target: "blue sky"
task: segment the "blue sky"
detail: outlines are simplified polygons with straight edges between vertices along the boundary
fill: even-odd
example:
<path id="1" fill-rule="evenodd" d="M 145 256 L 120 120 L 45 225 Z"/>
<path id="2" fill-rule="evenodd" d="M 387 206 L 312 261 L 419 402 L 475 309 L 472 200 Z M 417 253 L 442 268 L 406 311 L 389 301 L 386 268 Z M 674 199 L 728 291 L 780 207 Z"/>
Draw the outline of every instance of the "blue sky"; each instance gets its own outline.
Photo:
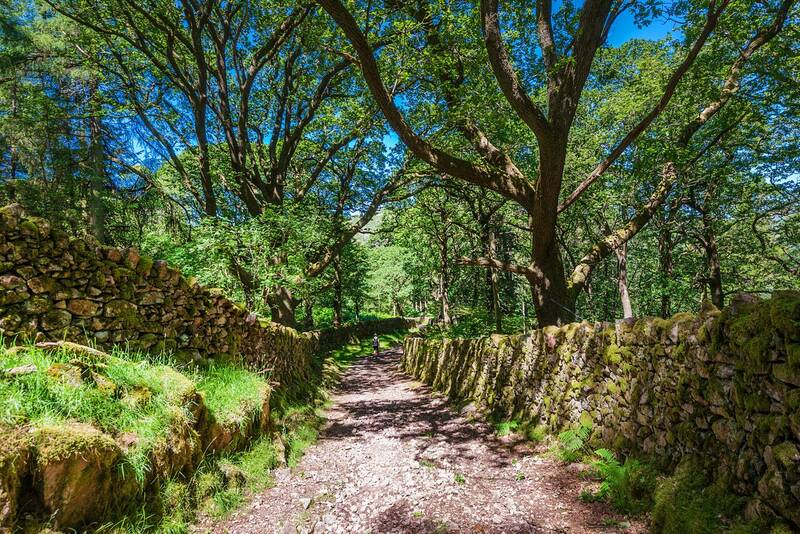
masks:
<path id="1" fill-rule="evenodd" d="M 675 21 L 669 21 L 662 17 L 654 20 L 647 26 L 641 29 L 637 28 L 633 19 L 633 14 L 629 11 L 625 11 L 614 23 L 609 34 L 609 45 L 617 46 L 633 38 L 642 38 L 656 40 L 663 38 L 670 33 L 677 34 Z"/>

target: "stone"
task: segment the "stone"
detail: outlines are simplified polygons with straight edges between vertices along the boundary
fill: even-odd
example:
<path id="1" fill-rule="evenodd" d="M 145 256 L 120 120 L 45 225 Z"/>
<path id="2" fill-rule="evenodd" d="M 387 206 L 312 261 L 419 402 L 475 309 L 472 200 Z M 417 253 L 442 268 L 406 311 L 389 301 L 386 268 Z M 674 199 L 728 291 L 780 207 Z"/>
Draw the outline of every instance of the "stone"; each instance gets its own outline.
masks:
<path id="1" fill-rule="evenodd" d="M 107 259 L 112 262 L 116 263 L 120 263 L 123 257 L 121 251 L 117 248 L 109 248 L 105 254 Z"/>
<path id="2" fill-rule="evenodd" d="M 71 323 L 72 315 L 68 312 L 64 310 L 52 310 L 41 317 L 41 328 L 46 331 L 55 330 L 66 327 Z"/>
<path id="3" fill-rule="evenodd" d="M 141 257 L 138 249 L 134 247 L 130 247 L 127 251 L 125 255 L 125 264 L 128 268 L 132 269 L 136 269 Z"/>
<path id="4" fill-rule="evenodd" d="M 31 454 L 29 437 L 23 429 L 0 425 L 0 434 L 3 438 L 0 442 L 0 532 L 14 532 L 14 521 L 17 515 L 20 493 L 24 479 L 29 470 Z"/>
<path id="5" fill-rule="evenodd" d="M 96 315 L 100 306 L 98 303 L 85 299 L 71 299 L 67 306 L 67 310 L 76 316 L 89 317 Z"/>
<path id="6" fill-rule="evenodd" d="M 5 376 L 12 377 L 32 374 L 37 371 L 37 367 L 33 364 L 29 364 L 4 370 L 3 373 Z"/>
<path id="7" fill-rule="evenodd" d="M 0 277 L 0 286 L 6 289 L 14 289 L 25 286 L 25 281 L 21 278 L 14 275 L 7 274 Z"/>
<path id="8" fill-rule="evenodd" d="M 29 314 L 38 315 L 46 312 L 54 305 L 48 298 L 36 296 L 26 301 L 24 306 L 25 312 Z"/>
<path id="9" fill-rule="evenodd" d="M 105 394 L 109 396 L 114 396 L 117 390 L 117 386 L 112 380 L 107 377 L 96 372 L 92 372 L 91 376 L 98 390 Z"/>
<path id="10" fill-rule="evenodd" d="M 146 293 L 142 296 L 140 300 L 140 304 L 145 305 L 162 304 L 164 301 L 164 293 L 160 291 L 151 291 Z"/>
<path id="11" fill-rule="evenodd" d="M 57 426 L 45 426 L 34 430 L 33 440 L 36 451 L 35 488 L 43 505 L 52 518 L 55 527 L 61 530 L 77 528 L 98 517 L 100 513 L 109 507 L 116 465 L 122 451 L 111 437 L 88 425 L 71 423 Z"/>
<path id="12" fill-rule="evenodd" d="M 68 363 L 54 363 L 47 369 L 47 374 L 63 383 L 68 384 L 74 387 L 80 387 L 84 385 L 81 368 L 75 365 Z"/>
<path id="13" fill-rule="evenodd" d="M 788 364 L 777 364 L 773 366 L 773 373 L 776 378 L 781 381 L 795 386 L 800 387 L 800 368 L 795 367 Z"/>
<path id="14" fill-rule="evenodd" d="M 47 276 L 37 276 L 28 280 L 27 285 L 34 294 L 51 293 L 56 289 L 57 285 L 55 280 Z"/>
<path id="15" fill-rule="evenodd" d="M 112 300 L 105 305 L 104 315 L 107 317 L 120 317 L 127 316 L 131 314 L 135 314 L 137 310 L 137 306 L 131 302 L 123 300 Z"/>

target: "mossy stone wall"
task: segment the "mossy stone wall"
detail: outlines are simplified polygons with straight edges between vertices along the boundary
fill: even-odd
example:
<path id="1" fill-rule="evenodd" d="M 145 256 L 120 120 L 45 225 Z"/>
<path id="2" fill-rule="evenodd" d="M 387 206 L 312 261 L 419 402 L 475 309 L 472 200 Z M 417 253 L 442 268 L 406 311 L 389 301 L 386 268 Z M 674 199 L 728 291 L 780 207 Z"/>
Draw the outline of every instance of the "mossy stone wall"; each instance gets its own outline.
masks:
<path id="1" fill-rule="evenodd" d="M 0 208 L 0 332 L 6 339 L 65 340 L 105 347 L 117 344 L 152 353 L 174 353 L 180 360 L 207 363 L 213 359 L 240 362 L 256 370 L 271 370 L 270 378 L 280 386 L 308 383 L 314 352 L 353 334 L 358 325 L 335 331 L 301 333 L 260 318 L 224 297 L 218 291 L 204 288 L 164 262 L 141 256 L 136 248 L 123 249 L 104 247 L 90 238 L 76 239 L 51 226 L 46 220 L 26 216 L 19 205 Z M 397 328 L 397 323 L 411 324 L 404 320 L 371 321 L 366 328 L 382 333 Z"/>
<path id="2" fill-rule="evenodd" d="M 406 339 L 402 365 L 406 371 L 453 398 L 473 400 L 499 416 L 543 424 L 554 432 L 583 423 L 592 423 L 594 443 L 675 464 L 684 456 L 701 456 L 735 492 L 752 497 L 752 510 L 770 509 L 800 526 L 800 292 L 777 292 L 766 302 L 744 295 L 723 311 L 707 310 L 698 314 L 679 314 L 669 319 L 647 318 L 610 324 L 581 323 L 545 328 L 524 336 L 494 336 L 476 339 Z"/>

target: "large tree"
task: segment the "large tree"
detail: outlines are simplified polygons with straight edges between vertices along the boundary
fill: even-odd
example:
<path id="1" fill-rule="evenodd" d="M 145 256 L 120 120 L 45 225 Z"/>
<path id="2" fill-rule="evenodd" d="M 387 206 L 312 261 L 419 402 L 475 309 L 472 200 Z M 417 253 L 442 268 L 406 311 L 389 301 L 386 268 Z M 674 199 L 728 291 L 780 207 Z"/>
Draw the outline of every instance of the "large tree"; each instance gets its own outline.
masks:
<path id="1" fill-rule="evenodd" d="M 315 15 L 311 6 L 287 2 L 119 0 L 47 0 L 54 9 L 94 32 L 106 44 L 102 54 L 86 56 L 109 71 L 109 90 L 136 118 L 143 148 L 170 167 L 171 198 L 182 199 L 196 215 L 235 224 L 252 218 L 272 226 L 304 205 L 311 209 L 324 208 L 317 200 L 330 195 L 331 183 L 338 189 L 339 204 L 326 211 L 332 220 L 328 233 L 315 250 L 310 250 L 301 279 L 315 278 L 331 265 L 347 242 L 369 221 L 381 204 L 389 200 L 404 180 L 398 164 L 379 164 L 384 161 L 381 125 L 373 105 L 363 99 L 358 77 L 354 77 L 348 60 L 328 51 L 327 43 L 336 40 L 328 19 Z M 285 232 L 266 231 L 261 234 L 276 240 L 266 244 L 269 251 L 254 259 L 250 249 L 229 247 L 228 269 L 238 278 L 250 305 L 263 296 L 277 322 L 293 326 L 299 280 L 288 273 Z M 165 187 L 148 167 L 129 160 L 125 167 L 153 187 Z M 268 285 L 257 276 L 265 265 L 272 267 Z"/>
<path id="2" fill-rule="evenodd" d="M 498 0 L 481 0 L 478 19 L 484 45 L 480 55 L 489 65 L 497 88 L 508 105 L 507 113 L 531 132 L 537 149 L 531 166 L 517 163 L 517 154 L 492 141 L 475 108 L 460 106 L 450 121 L 461 132 L 471 149 L 456 151 L 444 147 L 406 117 L 404 106 L 396 104 L 384 81 L 388 59 L 375 48 L 382 31 L 399 31 L 413 21 L 419 38 L 408 37 L 409 45 L 433 50 L 436 60 L 429 64 L 441 92 L 435 98 L 453 110 L 469 81 L 481 81 L 462 69 L 474 52 L 439 42 L 472 22 L 471 5 L 415 2 L 411 8 L 387 1 L 381 14 L 395 24 L 374 24 L 376 3 L 355 4 L 349 9 L 339 0 L 318 0 L 349 39 L 368 87 L 392 128 L 411 151 L 436 171 L 494 191 L 521 206 L 527 214 L 531 242 L 530 263 L 501 262 L 492 258 L 473 258 L 468 262 L 523 274 L 531 284 L 538 321 L 541 325 L 573 320 L 576 298 L 585 286 L 594 267 L 638 233 L 656 213 L 684 169 L 686 153 L 699 149 L 693 145 L 696 134 L 733 100 L 750 58 L 779 34 L 790 15 L 795 0 L 737 6 L 726 0 L 713 0 L 706 5 L 690 2 L 677 4 L 675 10 L 685 16 L 685 45 L 675 51 L 672 69 L 655 95 L 648 95 L 644 111 L 606 148 L 597 147 L 598 163 L 565 192 L 569 145 L 586 86 L 591 84 L 595 58 L 604 45 L 615 21 L 626 8 L 645 12 L 649 6 L 640 3 L 587 0 L 579 10 L 565 4 L 554 17 L 552 0 L 537 0 L 533 17 L 511 7 L 501 13 Z M 715 57 L 716 69 L 709 69 L 716 91 L 703 91 L 691 107 L 681 110 L 682 123 L 661 141 L 676 148 L 664 152 L 658 177 L 649 195 L 622 225 L 595 242 L 568 273 L 558 246 L 557 229 L 560 217 L 577 203 L 666 110 L 680 83 L 706 49 Z M 516 32 L 501 29 L 501 18 L 517 21 Z M 531 52 L 528 36 L 537 36 L 538 51 Z M 713 41 L 712 34 L 722 26 L 724 37 Z M 361 27 L 354 17 L 363 13 L 366 23 Z"/>

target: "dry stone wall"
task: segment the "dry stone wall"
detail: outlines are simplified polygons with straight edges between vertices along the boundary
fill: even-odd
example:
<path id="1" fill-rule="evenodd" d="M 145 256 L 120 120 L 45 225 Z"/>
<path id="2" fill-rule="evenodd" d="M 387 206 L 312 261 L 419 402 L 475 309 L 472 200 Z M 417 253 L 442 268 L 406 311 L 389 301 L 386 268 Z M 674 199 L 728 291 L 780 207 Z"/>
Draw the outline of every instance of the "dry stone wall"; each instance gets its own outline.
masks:
<path id="1" fill-rule="evenodd" d="M 697 315 L 679 314 L 668 320 L 648 318 L 611 325 L 582 323 L 544 328 L 526 336 L 494 336 L 486 338 L 442 340 L 407 338 L 402 366 L 408 372 L 454 398 L 469 399 L 501 416 L 542 424 L 554 432 L 582 423 L 592 425 L 594 443 L 673 463 L 688 455 L 701 457 L 738 493 L 751 496 L 750 510 L 772 510 L 800 527 L 800 292 L 780 292 L 765 302 L 745 295 L 723 311 L 706 310 Z"/>
<path id="2" fill-rule="evenodd" d="M 313 355 L 320 346 L 329 346 L 343 336 L 350 337 L 358 326 L 341 331 L 301 333 L 261 319 L 214 291 L 204 288 L 164 262 L 141 256 L 136 248 L 123 249 L 104 247 L 91 239 L 74 239 L 42 219 L 26 216 L 17 204 L 0 209 L 0 331 L 7 343 L 12 339 L 67 340 L 107 348 L 115 344 L 152 353 L 173 352 L 180 360 L 206 363 L 214 359 L 238 361 L 257 370 L 271 370 L 271 379 L 280 385 L 304 384 L 309 381 Z M 382 332 L 410 323 L 402 320 L 372 321 L 367 328 Z"/>

